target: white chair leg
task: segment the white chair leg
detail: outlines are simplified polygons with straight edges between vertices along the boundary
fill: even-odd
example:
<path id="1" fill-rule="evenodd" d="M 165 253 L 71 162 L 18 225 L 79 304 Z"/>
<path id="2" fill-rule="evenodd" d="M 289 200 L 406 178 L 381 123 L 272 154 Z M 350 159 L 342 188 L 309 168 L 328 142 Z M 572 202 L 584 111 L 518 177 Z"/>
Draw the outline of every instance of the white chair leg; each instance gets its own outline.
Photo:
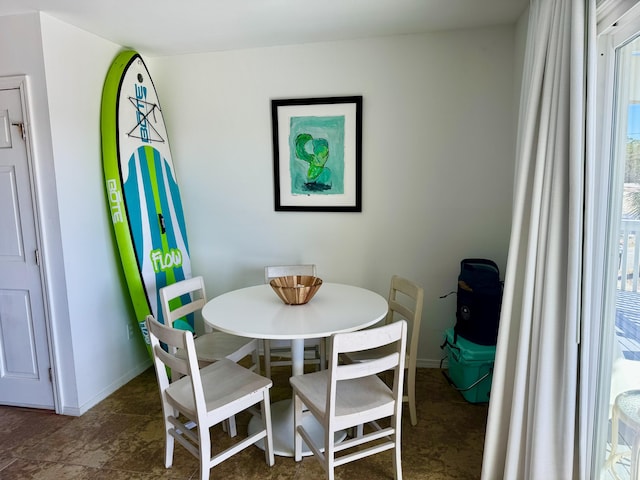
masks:
<path id="1" fill-rule="evenodd" d="M 618 428 L 619 424 L 617 407 L 615 404 L 612 409 L 611 432 L 611 448 L 609 457 L 606 462 L 606 467 L 610 469 L 613 473 L 615 463 L 618 461 L 617 449 L 618 443 Z"/>
<path id="2" fill-rule="evenodd" d="M 224 420 L 222 423 L 222 428 L 223 432 L 228 433 L 229 437 L 234 438 L 237 434 L 237 430 L 235 420 L 235 416 L 233 416 L 228 419 Z"/>
<path id="3" fill-rule="evenodd" d="M 271 378 L 271 356 L 270 341 L 266 338 L 263 343 L 264 343 L 264 357 L 265 371 L 265 375 L 267 378 Z"/>
<path id="4" fill-rule="evenodd" d="M 630 478 L 634 480 L 640 480 L 640 466 L 638 462 L 640 461 L 640 448 L 639 441 L 636 433 L 636 438 L 633 442 L 631 453 L 631 471 Z"/>
<path id="5" fill-rule="evenodd" d="M 268 390 L 265 390 L 263 400 L 261 403 L 261 410 L 263 423 L 263 427 L 265 428 L 267 435 L 264 439 L 265 451 L 265 457 L 269 466 L 273 466 L 275 464 L 273 443 L 271 414 L 270 405 L 270 400 Z"/>
<path id="6" fill-rule="evenodd" d="M 165 444 L 165 468 L 169 468 L 172 466 L 174 446 L 175 444 L 175 440 L 173 436 L 169 434 L 168 429 L 166 429 L 165 435 L 166 439 Z"/>
<path id="7" fill-rule="evenodd" d="M 299 396 L 294 395 L 293 401 L 294 403 L 293 408 L 294 406 L 294 460 L 298 462 L 302 461 L 302 438 L 298 430 L 298 426 L 301 425 L 303 412 L 302 411 L 302 402 Z"/>
<path id="8" fill-rule="evenodd" d="M 171 468 L 173 461 L 173 456 L 175 441 L 174 437 L 169 433 L 169 430 L 174 427 L 169 423 L 168 418 L 170 414 L 175 417 L 179 416 L 177 411 L 174 411 L 170 413 L 164 413 L 165 437 L 165 468 Z"/>
<path id="9" fill-rule="evenodd" d="M 394 415 L 391 419 L 391 423 L 394 427 L 394 432 L 392 437 L 395 445 L 393 450 L 394 450 L 393 460 L 394 472 L 394 480 L 402 480 L 401 453 L 401 421 L 398 416 Z"/>
<path id="10" fill-rule="evenodd" d="M 325 370 L 326 368 L 327 361 L 326 360 L 326 340 L 324 337 L 320 339 L 319 345 L 320 369 L 321 370 Z"/>
<path id="11" fill-rule="evenodd" d="M 205 429 L 201 430 L 198 426 L 198 434 L 200 462 L 200 480 L 209 480 L 210 476 L 211 450 L 210 434 L 209 429 Z"/>
<path id="12" fill-rule="evenodd" d="M 254 349 L 251 356 L 252 360 L 252 365 L 249 370 L 256 372 L 254 373 L 260 374 L 260 365 L 259 352 L 257 346 L 255 350 Z"/>
<path id="13" fill-rule="evenodd" d="M 228 422 L 228 433 L 229 437 L 233 438 L 233 437 L 237 436 L 237 429 L 235 420 L 235 416 L 231 416 L 226 422 Z"/>
<path id="14" fill-rule="evenodd" d="M 324 456 L 327 480 L 334 480 L 335 474 L 334 470 L 335 468 L 335 454 L 334 433 L 325 428 L 325 434 L 324 441 L 325 447 Z"/>
<path id="15" fill-rule="evenodd" d="M 415 396 L 415 378 L 416 374 L 415 369 L 409 371 L 407 388 L 408 394 L 408 399 L 410 414 L 410 419 L 412 427 L 417 425 L 417 416 Z"/>
<path id="16" fill-rule="evenodd" d="M 401 448 L 400 443 L 401 442 L 397 441 L 394 450 L 393 460 L 394 472 L 394 480 L 402 480 L 401 454 Z"/>

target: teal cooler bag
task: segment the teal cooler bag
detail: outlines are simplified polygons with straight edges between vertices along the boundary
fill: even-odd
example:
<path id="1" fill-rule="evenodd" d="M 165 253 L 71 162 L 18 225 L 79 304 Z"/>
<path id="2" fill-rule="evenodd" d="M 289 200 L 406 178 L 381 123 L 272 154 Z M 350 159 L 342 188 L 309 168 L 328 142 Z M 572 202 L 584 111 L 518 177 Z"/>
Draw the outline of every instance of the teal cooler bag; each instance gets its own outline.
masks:
<path id="1" fill-rule="evenodd" d="M 489 401 L 495 355 L 495 346 L 485 346 L 476 344 L 458 335 L 454 342 L 455 335 L 454 328 L 445 331 L 444 342 L 441 347 L 446 353 L 448 360 L 448 374 L 443 369 L 443 373 L 451 385 L 455 387 L 469 403 L 484 403 Z"/>

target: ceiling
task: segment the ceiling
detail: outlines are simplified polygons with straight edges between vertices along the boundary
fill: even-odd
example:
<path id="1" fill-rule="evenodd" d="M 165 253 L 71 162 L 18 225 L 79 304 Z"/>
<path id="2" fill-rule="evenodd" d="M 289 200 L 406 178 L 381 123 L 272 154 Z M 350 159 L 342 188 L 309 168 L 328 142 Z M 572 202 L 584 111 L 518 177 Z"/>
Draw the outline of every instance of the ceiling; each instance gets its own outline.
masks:
<path id="1" fill-rule="evenodd" d="M 331 41 L 513 24 L 524 10 L 530 0 L 0 0 L 0 16 L 39 11 L 123 46 L 130 47 L 148 55 L 159 56 Z"/>

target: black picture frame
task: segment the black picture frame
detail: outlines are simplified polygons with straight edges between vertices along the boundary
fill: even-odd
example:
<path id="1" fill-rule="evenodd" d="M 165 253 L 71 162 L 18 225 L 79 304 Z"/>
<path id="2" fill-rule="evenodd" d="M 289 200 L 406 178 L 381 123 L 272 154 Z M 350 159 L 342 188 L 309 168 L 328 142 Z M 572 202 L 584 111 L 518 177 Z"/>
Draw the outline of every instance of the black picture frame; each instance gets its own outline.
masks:
<path id="1" fill-rule="evenodd" d="M 275 99 L 271 101 L 273 153 L 274 194 L 275 211 L 362 212 L 362 96 L 337 97 Z"/>

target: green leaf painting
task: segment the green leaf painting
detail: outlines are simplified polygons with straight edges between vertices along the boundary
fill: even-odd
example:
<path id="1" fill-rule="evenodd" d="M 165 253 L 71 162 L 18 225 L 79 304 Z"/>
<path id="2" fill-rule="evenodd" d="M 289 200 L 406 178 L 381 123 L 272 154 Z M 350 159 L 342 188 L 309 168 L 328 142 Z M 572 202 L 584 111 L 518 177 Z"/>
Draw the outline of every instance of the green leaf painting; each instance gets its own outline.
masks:
<path id="1" fill-rule="evenodd" d="M 345 120 L 344 116 L 307 116 L 303 117 L 290 117 L 289 145 L 291 154 L 290 159 L 291 195 L 327 195 L 344 193 L 344 150 Z"/>

